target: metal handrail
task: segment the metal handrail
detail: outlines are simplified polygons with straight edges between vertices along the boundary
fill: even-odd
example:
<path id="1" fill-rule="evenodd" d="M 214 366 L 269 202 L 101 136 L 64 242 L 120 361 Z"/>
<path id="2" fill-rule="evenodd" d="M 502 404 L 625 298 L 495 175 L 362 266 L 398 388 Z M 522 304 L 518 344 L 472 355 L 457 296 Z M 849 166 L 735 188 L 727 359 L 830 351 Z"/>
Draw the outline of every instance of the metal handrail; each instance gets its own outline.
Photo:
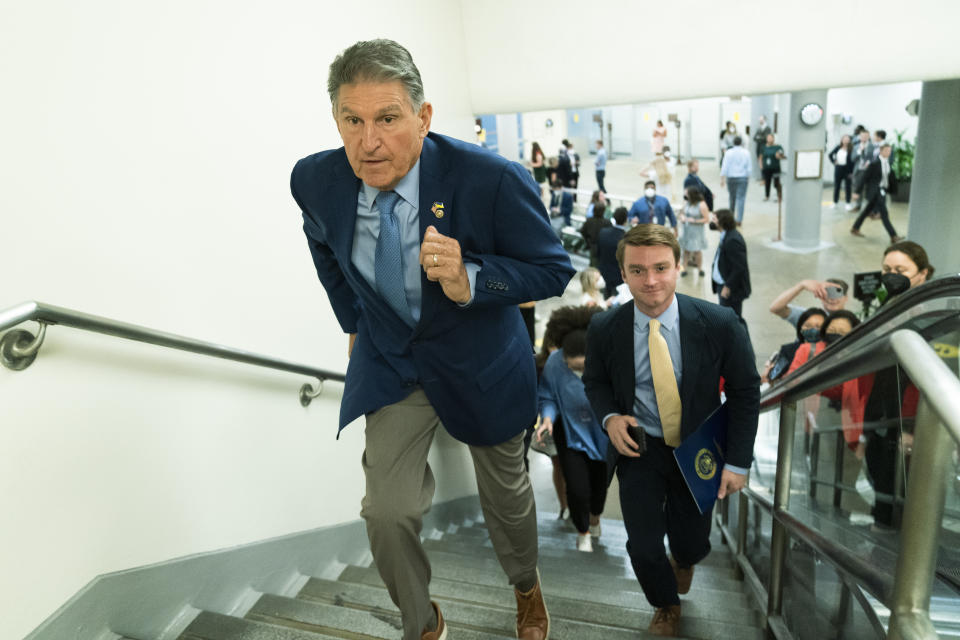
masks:
<path id="1" fill-rule="evenodd" d="M 761 411 L 781 408 L 776 481 L 772 500 L 748 489 L 743 496 L 770 511 L 773 517 L 767 620 L 773 632 L 782 621 L 783 584 L 787 545 L 790 537 L 805 541 L 840 572 L 889 605 L 892 614 L 888 638 L 917 640 L 937 637 L 928 615 L 939 533 L 944 513 L 947 469 L 954 440 L 960 444 L 960 380 L 927 342 L 943 335 L 956 335 L 960 327 L 960 276 L 952 275 L 907 291 L 893 300 L 841 341 L 768 389 L 761 397 Z M 896 364 L 903 368 L 921 394 L 915 424 L 913 470 L 907 490 L 901 547 L 894 576 L 885 575 L 789 512 L 793 446 L 799 400 L 852 379 Z"/>
<path id="2" fill-rule="evenodd" d="M 304 384 L 300 390 L 300 402 L 305 407 L 322 392 L 323 382 L 329 380 L 344 382 L 346 376 L 342 374 L 262 355 L 218 344 L 190 338 L 73 310 L 33 301 L 29 301 L 0 311 L 0 332 L 10 329 L 24 322 L 33 321 L 40 323 L 40 330 L 36 336 L 23 329 L 16 329 L 5 334 L 0 341 L 0 362 L 12 370 L 21 370 L 29 366 L 36 357 L 43 342 L 47 326 L 58 325 L 223 359 L 309 376 L 317 379 L 319 383 L 316 391 L 311 384 Z"/>
<path id="3" fill-rule="evenodd" d="M 776 408 L 781 401 L 808 396 L 856 377 L 894 364 L 894 355 L 882 344 L 887 337 L 915 317 L 911 310 L 921 304 L 949 298 L 960 299 L 960 274 L 939 278 L 907 291 L 889 302 L 840 341 L 832 345 L 789 375 L 779 380 L 763 393 L 761 399 L 761 411 Z M 960 307 L 952 310 L 960 314 Z"/>

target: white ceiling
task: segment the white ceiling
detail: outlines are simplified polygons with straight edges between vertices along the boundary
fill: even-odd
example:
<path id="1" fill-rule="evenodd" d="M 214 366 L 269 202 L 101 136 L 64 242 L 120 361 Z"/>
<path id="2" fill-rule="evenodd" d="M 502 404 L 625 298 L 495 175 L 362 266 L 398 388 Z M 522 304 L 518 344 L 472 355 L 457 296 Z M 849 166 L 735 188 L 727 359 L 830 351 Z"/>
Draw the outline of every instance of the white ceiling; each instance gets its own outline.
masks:
<path id="1" fill-rule="evenodd" d="M 475 113 L 499 113 L 721 95 L 749 95 L 793 90 L 960 77 L 960 48 L 957 44 L 960 21 L 960 0 L 801 0 L 731 0 L 721 3 L 710 0 L 552 0 L 460 0 L 472 105 Z"/>

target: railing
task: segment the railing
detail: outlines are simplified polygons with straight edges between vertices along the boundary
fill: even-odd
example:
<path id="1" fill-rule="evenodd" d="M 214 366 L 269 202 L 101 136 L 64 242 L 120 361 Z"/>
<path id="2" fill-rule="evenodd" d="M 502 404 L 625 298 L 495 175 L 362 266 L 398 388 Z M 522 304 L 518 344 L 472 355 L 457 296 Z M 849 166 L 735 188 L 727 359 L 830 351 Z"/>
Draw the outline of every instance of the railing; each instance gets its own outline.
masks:
<path id="1" fill-rule="evenodd" d="M 300 389 L 299 396 L 302 406 L 308 406 L 312 399 L 320 395 L 325 380 L 344 381 L 345 377 L 341 374 L 208 342 L 193 339 L 56 306 L 31 301 L 0 311 L 0 333 L 28 321 L 36 321 L 40 326 L 36 336 L 25 329 L 14 329 L 0 337 L 0 363 L 12 370 L 19 371 L 31 365 L 37 356 L 44 341 L 48 326 L 63 326 L 223 359 L 309 376 L 319 380 L 316 388 L 306 382 Z"/>
<path id="2" fill-rule="evenodd" d="M 731 532 L 727 503 L 720 505 L 717 521 L 728 544 L 736 547 L 738 571 L 744 576 L 757 599 L 766 599 L 768 635 L 782 640 L 793 637 L 783 617 L 784 578 L 790 540 L 805 544 L 837 571 L 842 583 L 841 608 L 848 607 L 853 595 L 864 609 L 877 637 L 910 640 L 938 638 L 929 615 L 933 581 L 953 450 L 960 441 L 960 380 L 927 341 L 936 340 L 954 353 L 960 330 L 960 276 L 949 276 L 911 290 L 893 300 L 853 332 L 764 393 L 761 399 L 761 412 L 780 409 L 775 482 L 772 492 L 749 487 L 738 496 L 736 533 Z M 807 397 L 872 372 L 896 365 L 902 368 L 919 391 L 920 397 L 915 420 L 909 482 L 906 487 L 899 549 L 893 574 L 849 550 L 844 544 L 790 511 L 790 496 L 799 494 L 793 484 L 794 445 L 797 438 L 797 404 Z M 745 552 L 751 509 L 768 513 L 772 520 L 768 590 Z M 891 614 L 888 630 L 884 629 L 863 591 L 888 606 Z M 834 505 L 839 503 L 838 494 L 853 487 L 845 486 L 834 473 Z M 896 502 L 897 495 L 885 497 Z"/>

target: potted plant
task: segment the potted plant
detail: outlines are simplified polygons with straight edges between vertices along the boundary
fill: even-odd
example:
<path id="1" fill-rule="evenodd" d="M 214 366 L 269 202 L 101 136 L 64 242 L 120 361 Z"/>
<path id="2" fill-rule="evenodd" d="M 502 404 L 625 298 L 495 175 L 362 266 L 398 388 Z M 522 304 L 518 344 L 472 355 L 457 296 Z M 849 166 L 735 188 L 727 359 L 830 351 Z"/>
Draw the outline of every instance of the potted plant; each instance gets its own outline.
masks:
<path id="1" fill-rule="evenodd" d="M 897 179 L 897 188 L 896 193 L 891 194 L 891 199 L 895 202 L 907 202 L 909 197 L 916 146 L 915 141 L 911 141 L 904 138 L 905 129 L 896 132 L 896 142 L 893 146 L 893 155 L 891 169 Z"/>

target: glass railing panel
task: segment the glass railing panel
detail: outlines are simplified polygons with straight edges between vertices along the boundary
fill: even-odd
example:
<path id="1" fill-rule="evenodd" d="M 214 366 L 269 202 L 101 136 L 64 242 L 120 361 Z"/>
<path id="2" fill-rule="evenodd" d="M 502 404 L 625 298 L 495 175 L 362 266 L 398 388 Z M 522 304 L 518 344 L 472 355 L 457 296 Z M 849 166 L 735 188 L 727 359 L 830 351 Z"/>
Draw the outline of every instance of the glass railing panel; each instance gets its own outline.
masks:
<path id="1" fill-rule="evenodd" d="M 770 564 L 771 536 L 773 520 L 769 512 L 761 508 L 757 503 L 750 501 L 748 505 L 748 522 L 746 530 L 746 538 L 744 554 L 765 589 L 769 590 L 770 582 Z M 734 522 L 734 515 L 731 515 L 731 522 Z"/>
<path id="2" fill-rule="evenodd" d="M 870 617 L 847 586 L 839 573 L 828 563 L 823 561 L 811 547 L 797 540 L 792 540 L 787 553 L 785 572 L 782 615 L 795 640 L 822 640 L 826 638 L 843 638 L 847 640 L 877 640 L 884 637 L 870 621 Z"/>

